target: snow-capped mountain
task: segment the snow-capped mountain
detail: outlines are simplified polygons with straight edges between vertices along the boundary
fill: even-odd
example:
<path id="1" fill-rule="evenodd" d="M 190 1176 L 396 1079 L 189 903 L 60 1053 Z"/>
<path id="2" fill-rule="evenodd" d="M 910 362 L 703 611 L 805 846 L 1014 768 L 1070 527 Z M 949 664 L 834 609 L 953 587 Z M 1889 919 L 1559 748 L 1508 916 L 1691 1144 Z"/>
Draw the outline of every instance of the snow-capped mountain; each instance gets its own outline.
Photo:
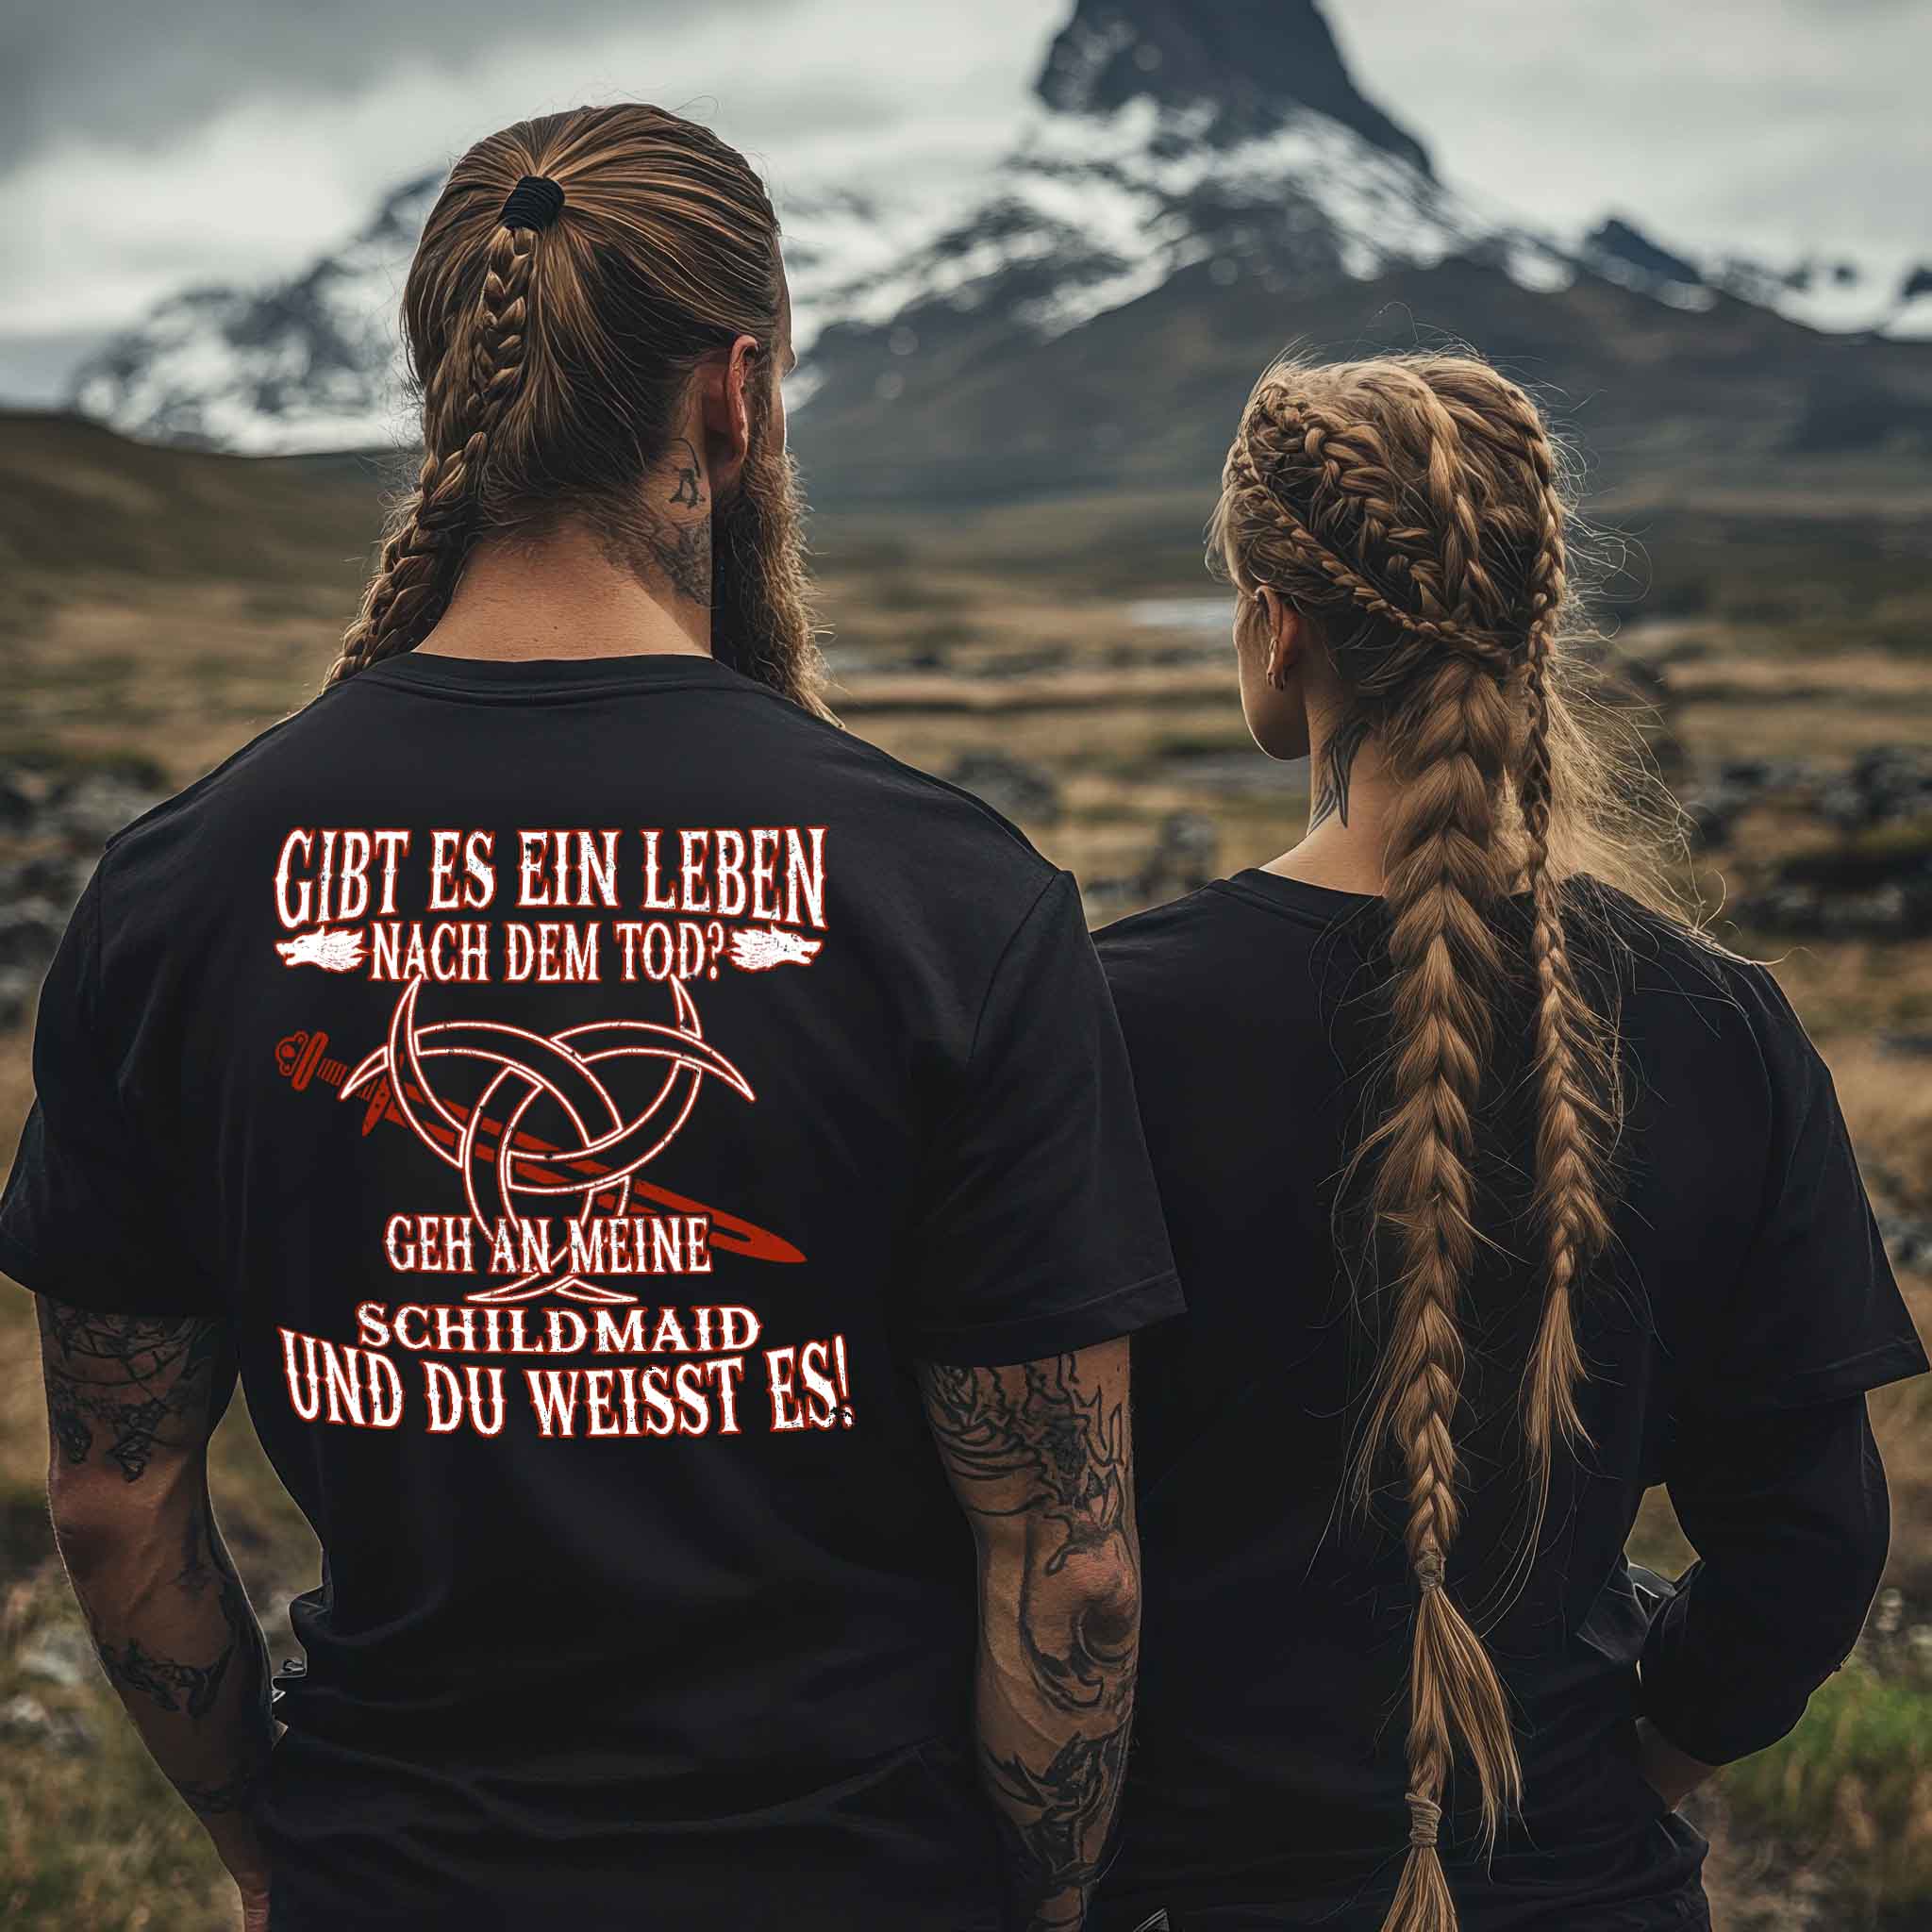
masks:
<path id="1" fill-rule="evenodd" d="M 137 326 L 111 341 L 75 374 L 72 400 L 76 408 L 131 435 L 258 454 L 391 446 L 412 438 L 398 357 L 397 317 L 402 287 L 417 240 L 444 177 L 440 172 L 419 177 L 393 191 L 363 230 L 291 280 L 258 288 L 193 287 L 163 301 Z"/>
<path id="2" fill-rule="evenodd" d="M 1593 279 L 1687 313 L 1739 300 L 1822 329 L 1932 335 L 1932 269 L 1894 263 L 1886 275 L 1840 261 L 1777 272 L 1733 259 L 1701 263 L 1660 247 L 1620 218 L 1580 237 L 1541 233 L 1441 179 L 1426 150 L 1356 88 L 1315 0 L 1081 0 L 1050 48 L 1007 158 L 987 174 L 915 201 L 807 186 L 780 201 L 804 371 L 794 401 L 805 435 L 825 404 L 891 400 L 922 373 L 1021 357 L 1204 275 L 1207 293 L 1238 286 L 1277 299 L 1282 339 L 1297 330 L 1296 306 L 1325 291 L 1451 263 L 1470 263 L 1524 293 L 1554 295 Z M 296 278 L 260 290 L 193 289 L 168 300 L 79 372 L 75 405 L 131 434 L 256 452 L 353 448 L 407 441 L 411 426 L 397 359 L 394 315 L 409 254 L 441 179 L 431 175 L 397 189 L 364 230 Z"/>
<path id="3" fill-rule="evenodd" d="M 1781 269 L 1738 255 L 1716 255 L 1700 261 L 1690 254 L 1672 252 L 1621 216 L 1612 216 L 1576 242 L 1572 252 L 1588 270 L 1687 309 L 1707 308 L 1723 294 L 1764 308 L 1805 325 L 1826 333 L 1871 333 L 1895 340 L 1932 339 L 1932 267 L 1914 258 L 1894 255 L 1882 259 L 1840 254 L 1828 258 L 1805 258 Z"/>

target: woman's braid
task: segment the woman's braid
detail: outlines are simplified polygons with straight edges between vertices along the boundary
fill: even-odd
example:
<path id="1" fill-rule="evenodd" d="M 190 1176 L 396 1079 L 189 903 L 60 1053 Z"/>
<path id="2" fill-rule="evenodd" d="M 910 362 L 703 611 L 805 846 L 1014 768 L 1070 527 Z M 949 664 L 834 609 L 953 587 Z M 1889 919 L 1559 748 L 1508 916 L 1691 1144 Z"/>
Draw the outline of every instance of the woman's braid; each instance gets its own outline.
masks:
<path id="1" fill-rule="evenodd" d="M 1453 1932 L 1457 1917 L 1436 1845 L 1445 1789 L 1458 1749 L 1475 1773 L 1488 1837 L 1520 1797 L 1521 1771 L 1499 1674 L 1450 1589 L 1449 1565 L 1461 1517 L 1457 1434 L 1464 1372 L 1463 1305 L 1479 1288 L 1478 1124 L 1502 990 L 1519 978 L 1534 999 L 1535 1212 L 1545 1287 L 1523 1392 L 1537 1537 L 1557 1441 L 1581 1437 L 1574 1295 L 1608 1236 L 1611 1058 L 1574 972 L 1552 838 L 1563 808 L 1551 671 L 1567 591 L 1566 507 L 1557 454 L 1533 403 L 1513 385 L 1471 358 L 1420 357 L 1270 372 L 1257 387 L 1228 457 L 1215 536 L 1244 595 L 1269 585 L 1317 627 L 1351 707 L 1346 719 L 1374 735 L 1392 788 L 1384 872 L 1391 976 L 1385 1114 L 1357 1157 L 1371 1174 L 1371 1263 L 1388 1296 L 1386 1335 L 1369 1401 L 1357 1477 L 1364 1497 L 1386 1453 L 1401 1463 L 1404 1541 L 1416 1589 L 1407 1746 L 1410 1846 L 1387 1932 Z M 1530 897 L 1529 941 L 1516 941 L 1508 902 L 1521 887 Z"/>

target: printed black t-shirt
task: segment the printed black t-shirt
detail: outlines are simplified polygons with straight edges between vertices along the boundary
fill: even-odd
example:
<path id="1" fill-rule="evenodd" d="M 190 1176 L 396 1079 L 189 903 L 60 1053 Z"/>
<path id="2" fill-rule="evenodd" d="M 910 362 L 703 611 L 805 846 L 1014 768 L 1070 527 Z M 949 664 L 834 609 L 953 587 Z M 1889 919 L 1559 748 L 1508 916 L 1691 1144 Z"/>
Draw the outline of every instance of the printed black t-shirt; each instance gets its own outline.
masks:
<path id="1" fill-rule="evenodd" d="M 293 1608 L 308 1668 L 288 1683 L 264 1822 L 276 1863 L 276 1926 L 457 1924 L 994 1927 L 991 1827 L 966 1750 L 974 1625 L 974 1547 L 922 1421 L 911 1361 L 999 1364 L 1085 1347 L 1168 1316 L 1179 1307 L 1117 1027 L 1072 882 L 978 801 L 912 771 L 708 658 L 670 656 L 511 663 L 403 657 L 333 690 L 111 842 L 47 981 L 35 1048 L 39 1097 L 0 1215 L 0 1264 L 29 1288 L 95 1309 L 220 1315 L 233 1324 L 252 1420 L 325 1548 L 324 1582 Z"/>
<path id="2" fill-rule="evenodd" d="M 1643 1783 L 1633 1758 L 1632 1721 L 1645 1708 L 1684 1749 L 1721 1761 L 1774 1741 L 1852 1641 L 1884 1553 L 1885 1508 L 1861 1394 L 1926 1365 L 1879 1243 L 1828 1074 L 1768 972 L 1705 949 L 1604 889 L 1586 886 L 1576 951 L 1599 1002 L 1618 998 L 1629 1070 L 1617 1246 L 1580 1299 L 1588 1457 L 1559 1460 L 1539 1560 L 1500 1622 L 1524 1529 L 1519 1384 L 1542 1292 L 1520 1214 L 1532 1157 L 1526 1010 L 1499 1023 L 1482 1128 L 1482 1228 L 1496 1241 L 1461 1311 L 1470 1361 L 1457 1427 L 1466 1510 L 1448 1581 L 1482 1624 L 1511 1696 L 1525 1779 L 1525 1810 L 1487 1865 L 1474 1844 L 1473 1780 L 1457 1779 L 1444 1843 L 1465 1932 L 1561 1925 L 1585 1932 L 1702 1924 L 1701 1839 Z M 1136 1427 L 1145 1592 L 1141 1689 L 1120 1857 L 1094 1923 L 1113 1932 L 1167 1905 L 1177 1926 L 1240 1932 L 1300 1924 L 1366 1932 L 1381 1925 L 1406 1850 L 1406 1698 L 1414 1593 L 1392 1512 L 1365 1526 L 1341 1496 L 1377 1319 L 1358 1316 L 1332 1224 L 1337 1178 L 1356 1144 L 1386 1039 L 1386 915 L 1381 902 L 1251 871 L 1108 928 L 1097 939 L 1124 1032 L 1189 1315 L 1135 1341 Z M 1643 1490 L 1666 1481 L 1707 1556 L 1665 1616 L 1647 1623 L 1623 1552 Z"/>

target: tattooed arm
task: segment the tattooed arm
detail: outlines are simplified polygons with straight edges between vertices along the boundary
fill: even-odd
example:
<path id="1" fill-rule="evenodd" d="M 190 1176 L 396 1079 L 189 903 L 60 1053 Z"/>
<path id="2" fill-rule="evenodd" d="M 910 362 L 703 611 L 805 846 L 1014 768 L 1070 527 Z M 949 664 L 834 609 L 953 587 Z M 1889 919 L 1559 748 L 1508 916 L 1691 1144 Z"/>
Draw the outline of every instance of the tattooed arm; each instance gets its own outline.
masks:
<path id="1" fill-rule="evenodd" d="M 104 1669 L 158 1764 L 204 1824 L 242 1890 L 249 1926 L 266 1923 L 267 1867 L 250 1815 L 274 1737 L 266 1644 L 214 1521 L 207 1488 L 206 1447 L 236 1373 L 224 1324 L 201 1319 L 95 1313 L 42 1296 L 38 1304 L 50 1427 L 49 1497 L 57 1539 Z"/>
<path id="2" fill-rule="evenodd" d="M 1128 1343 L 1124 1340 L 1051 1359 L 998 1369 L 920 1365 L 924 1406 L 949 1477 L 974 1528 L 980 1558 L 980 1635 L 976 1704 L 980 1771 L 1002 1822 L 1014 1924 L 1032 1932 L 1081 1927 L 1091 1889 L 1100 1874 L 1125 1762 L 1138 1653 L 1140 1597 L 1128 1410 Z"/>

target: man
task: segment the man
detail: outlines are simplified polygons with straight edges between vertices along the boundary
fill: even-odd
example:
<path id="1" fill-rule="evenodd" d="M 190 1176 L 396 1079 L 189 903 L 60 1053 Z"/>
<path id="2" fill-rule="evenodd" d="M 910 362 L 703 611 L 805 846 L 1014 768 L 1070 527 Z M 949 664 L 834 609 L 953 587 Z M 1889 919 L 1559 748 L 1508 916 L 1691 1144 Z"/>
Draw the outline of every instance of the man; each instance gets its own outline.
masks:
<path id="1" fill-rule="evenodd" d="M 1108 1832 L 1130 1718 L 1138 1607 L 1124 1336 L 1179 1307 L 1121 1048 L 1072 885 L 982 805 L 853 741 L 823 716 L 778 382 L 791 350 L 771 206 L 739 155 L 675 116 L 629 105 L 519 123 L 464 156 L 429 219 L 405 293 L 405 328 L 423 389 L 425 458 L 324 696 L 111 842 L 46 984 L 36 1043 L 38 1100 L 0 1215 L 0 1263 L 42 1296 L 57 1531 L 110 1680 L 238 1879 L 252 1925 L 321 1926 L 1078 1926 Z M 270 1713 L 268 1658 L 208 1503 L 205 1448 L 238 1373 L 266 1450 L 324 1543 L 324 1583 L 292 1611 L 307 1655 Z"/>

